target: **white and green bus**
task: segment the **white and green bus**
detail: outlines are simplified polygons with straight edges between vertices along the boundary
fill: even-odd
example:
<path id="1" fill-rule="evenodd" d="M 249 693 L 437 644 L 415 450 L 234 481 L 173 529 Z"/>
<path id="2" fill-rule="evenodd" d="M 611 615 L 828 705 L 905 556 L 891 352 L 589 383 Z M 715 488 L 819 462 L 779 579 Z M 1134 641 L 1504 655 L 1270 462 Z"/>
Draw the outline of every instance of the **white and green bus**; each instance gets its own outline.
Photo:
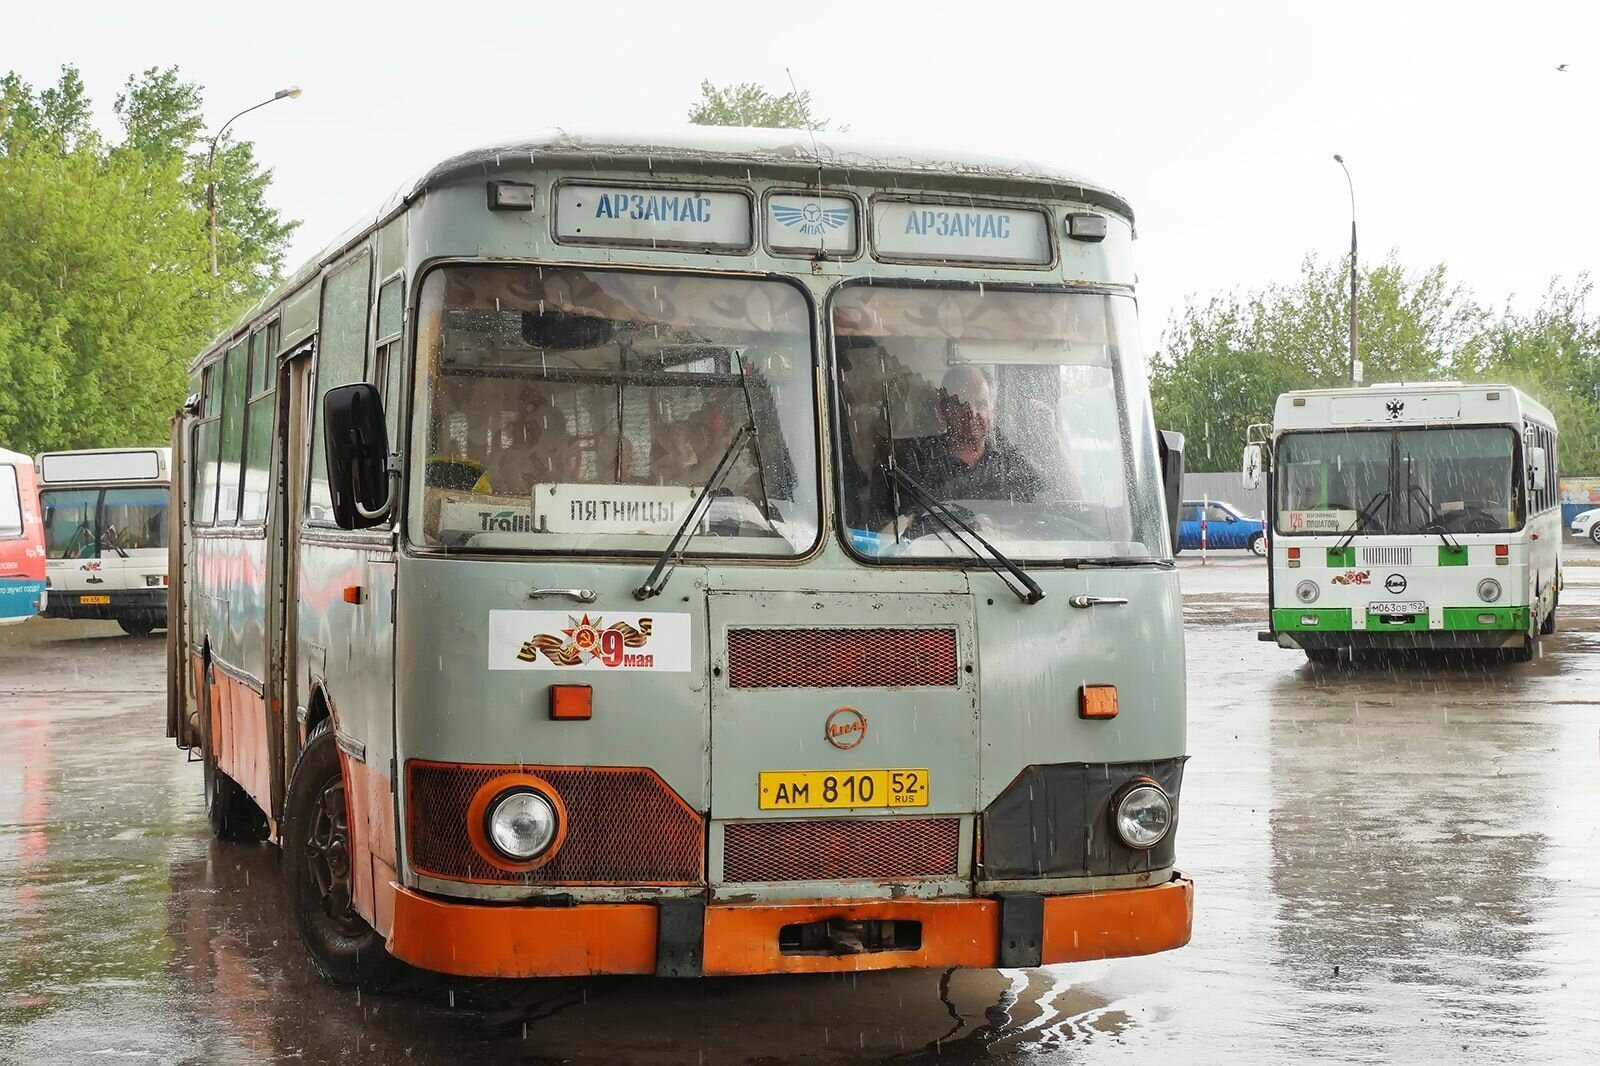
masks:
<path id="1" fill-rule="evenodd" d="M 399 961 L 462 975 L 735 974 L 1045 963 L 1164 951 L 1188 941 L 1193 888 L 1177 871 L 1174 837 L 1186 743 L 1181 605 L 1169 531 L 1181 478 L 1181 438 L 1156 433 L 1133 299 L 1132 211 L 1106 188 L 1040 165 L 767 131 L 701 129 L 657 137 L 551 134 L 445 159 L 304 267 L 199 356 L 175 435 L 182 617 L 172 628 L 169 727 L 182 746 L 201 749 L 213 828 L 278 841 L 300 931 L 319 967 L 337 979 L 376 983 Z"/>
<path id="2" fill-rule="evenodd" d="M 1314 662 L 1332 662 L 1343 653 L 1427 649 L 1496 652 L 1524 661 L 1534 658 L 1540 635 L 1553 632 L 1561 584 L 1556 425 L 1546 408 L 1511 386 L 1435 382 L 1293 392 L 1279 396 L 1268 438 L 1246 446 L 1244 480 L 1252 488 L 1265 475 L 1273 524 L 1269 586 L 1270 626 L 1260 638 L 1303 651 Z"/>

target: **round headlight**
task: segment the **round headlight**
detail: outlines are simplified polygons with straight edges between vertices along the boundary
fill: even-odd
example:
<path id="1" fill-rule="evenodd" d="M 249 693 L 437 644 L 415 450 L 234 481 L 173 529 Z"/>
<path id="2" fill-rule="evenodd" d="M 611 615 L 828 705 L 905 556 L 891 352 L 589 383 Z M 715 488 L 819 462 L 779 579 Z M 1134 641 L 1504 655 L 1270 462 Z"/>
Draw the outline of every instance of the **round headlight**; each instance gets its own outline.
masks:
<path id="1" fill-rule="evenodd" d="M 555 805 L 545 796 L 530 789 L 510 789 L 490 803 L 486 816 L 487 836 L 495 848 L 508 858 L 517 862 L 531 861 L 547 850 L 557 839 L 559 820 Z"/>
<path id="2" fill-rule="evenodd" d="M 1478 583 L 1477 592 L 1481 600 L 1492 603 L 1500 598 L 1502 591 L 1501 585 L 1494 578 L 1485 578 Z"/>
<path id="3" fill-rule="evenodd" d="M 1296 595 L 1298 600 L 1303 603 L 1313 603 L 1318 599 L 1320 592 L 1319 586 L 1313 580 L 1302 580 L 1296 587 Z"/>
<path id="4" fill-rule="evenodd" d="M 1116 829 L 1123 842 L 1132 848 L 1145 849 L 1153 847 L 1164 838 L 1172 824 L 1172 809 L 1170 799 L 1159 786 L 1150 783 L 1138 785 L 1128 790 L 1117 804 L 1114 815 Z"/>

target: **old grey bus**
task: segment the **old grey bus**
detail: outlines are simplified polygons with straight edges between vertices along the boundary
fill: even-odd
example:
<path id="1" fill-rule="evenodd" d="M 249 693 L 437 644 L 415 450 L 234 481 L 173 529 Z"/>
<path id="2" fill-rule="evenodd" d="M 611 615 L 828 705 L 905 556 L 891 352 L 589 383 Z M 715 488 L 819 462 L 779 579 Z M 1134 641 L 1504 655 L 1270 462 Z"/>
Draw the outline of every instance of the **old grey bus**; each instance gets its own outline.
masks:
<path id="1" fill-rule="evenodd" d="M 453 974 L 517 976 L 605 973 L 700 975 L 1038 964 L 1165 951 L 1189 940 L 1193 887 L 1176 869 L 1175 834 L 1186 739 L 1181 614 L 1170 527 L 1182 465 L 1181 438 L 1154 428 L 1134 307 L 1131 208 L 1102 186 L 1038 165 L 769 131 L 699 130 L 658 137 L 549 135 L 448 158 L 300 270 L 195 361 L 191 401 L 175 425 L 183 623 L 172 626 L 169 732 L 202 755 L 208 812 L 217 833 L 279 841 L 300 933 L 324 974 L 377 984 L 400 962 Z"/>

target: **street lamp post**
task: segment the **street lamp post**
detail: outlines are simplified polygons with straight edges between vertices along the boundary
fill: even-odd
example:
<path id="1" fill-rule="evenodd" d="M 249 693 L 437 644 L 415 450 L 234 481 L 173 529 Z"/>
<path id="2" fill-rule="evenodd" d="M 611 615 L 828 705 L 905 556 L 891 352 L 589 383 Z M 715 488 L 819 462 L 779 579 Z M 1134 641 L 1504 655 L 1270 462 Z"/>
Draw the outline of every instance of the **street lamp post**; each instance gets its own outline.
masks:
<path id="1" fill-rule="evenodd" d="M 214 161 L 220 139 L 230 125 L 245 114 L 284 98 L 294 99 L 299 97 L 302 91 L 297 85 L 276 91 L 272 97 L 244 109 L 227 120 L 211 140 L 207 163 L 207 202 L 211 273 L 213 277 L 219 276 L 217 245 L 217 221 Z"/>
<path id="2" fill-rule="evenodd" d="M 1361 383 L 1362 369 L 1358 356 L 1357 297 L 1357 243 L 1356 216 L 1353 183 L 1348 169 L 1341 155 L 1336 153 L 1333 157 L 1344 171 L 1350 196 L 1351 210 L 1349 340 L 1349 368 L 1350 384 L 1353 388 Z"/>

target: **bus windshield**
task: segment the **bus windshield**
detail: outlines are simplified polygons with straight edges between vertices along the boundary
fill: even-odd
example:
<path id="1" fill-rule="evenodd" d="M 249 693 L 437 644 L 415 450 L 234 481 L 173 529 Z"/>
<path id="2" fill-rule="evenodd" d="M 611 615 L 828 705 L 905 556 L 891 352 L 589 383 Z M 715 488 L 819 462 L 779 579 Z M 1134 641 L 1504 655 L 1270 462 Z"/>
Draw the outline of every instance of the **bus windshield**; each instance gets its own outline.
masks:
<path id="1" fill-rule="evenodd" d="M 1521 525 L 1520 481 L 1516 476 L 1516 437 L 1509 426 L 1368 431 L 1321 431 L 1285 433 L 1277 445 L 1278 530 L 1286 534 L 1359 531 L 1382 534 L 1478 533 L 1512 531 Z"/>
<path id="2" fill-rule="evenodd" d="M 164 554 L 168 543 L 168 490 L 162 486 L 114 488 L 65 488 L 44 490 L 40 494 L 47 554 L 50 559 L 87 559 L 138 554 Z"/>
<path id="3" fill-rule="evenodd" d="M 786 282 L 592 269 L 477 265 L 444 267 L 430 274 L 420 294 L 418 384 L 425 398 L 419 434 L 411 526 L 413 539 L 424 545 L 496 550 L 658 552 L 679 528 L 743 425 L 754 423 L 755 437 L 739 449 L 688 545 L 692 554 L 796 555 L 811 549 L 819 534 L 812 314 L 802 290 Z"/>
<path id="4" fill-rule="evenodd" d="M 1010 557 L 1036 560 L 1154 558 L 1163 553 L 1156 463 L 1131 299 L 1079 293 L 859 285 L 838 292 L 831 309 L 838 373 L 842 515 L 853 547 L 864 557 L 964 558 L 972 551 L 888 475 L 890 464 Z"/>

